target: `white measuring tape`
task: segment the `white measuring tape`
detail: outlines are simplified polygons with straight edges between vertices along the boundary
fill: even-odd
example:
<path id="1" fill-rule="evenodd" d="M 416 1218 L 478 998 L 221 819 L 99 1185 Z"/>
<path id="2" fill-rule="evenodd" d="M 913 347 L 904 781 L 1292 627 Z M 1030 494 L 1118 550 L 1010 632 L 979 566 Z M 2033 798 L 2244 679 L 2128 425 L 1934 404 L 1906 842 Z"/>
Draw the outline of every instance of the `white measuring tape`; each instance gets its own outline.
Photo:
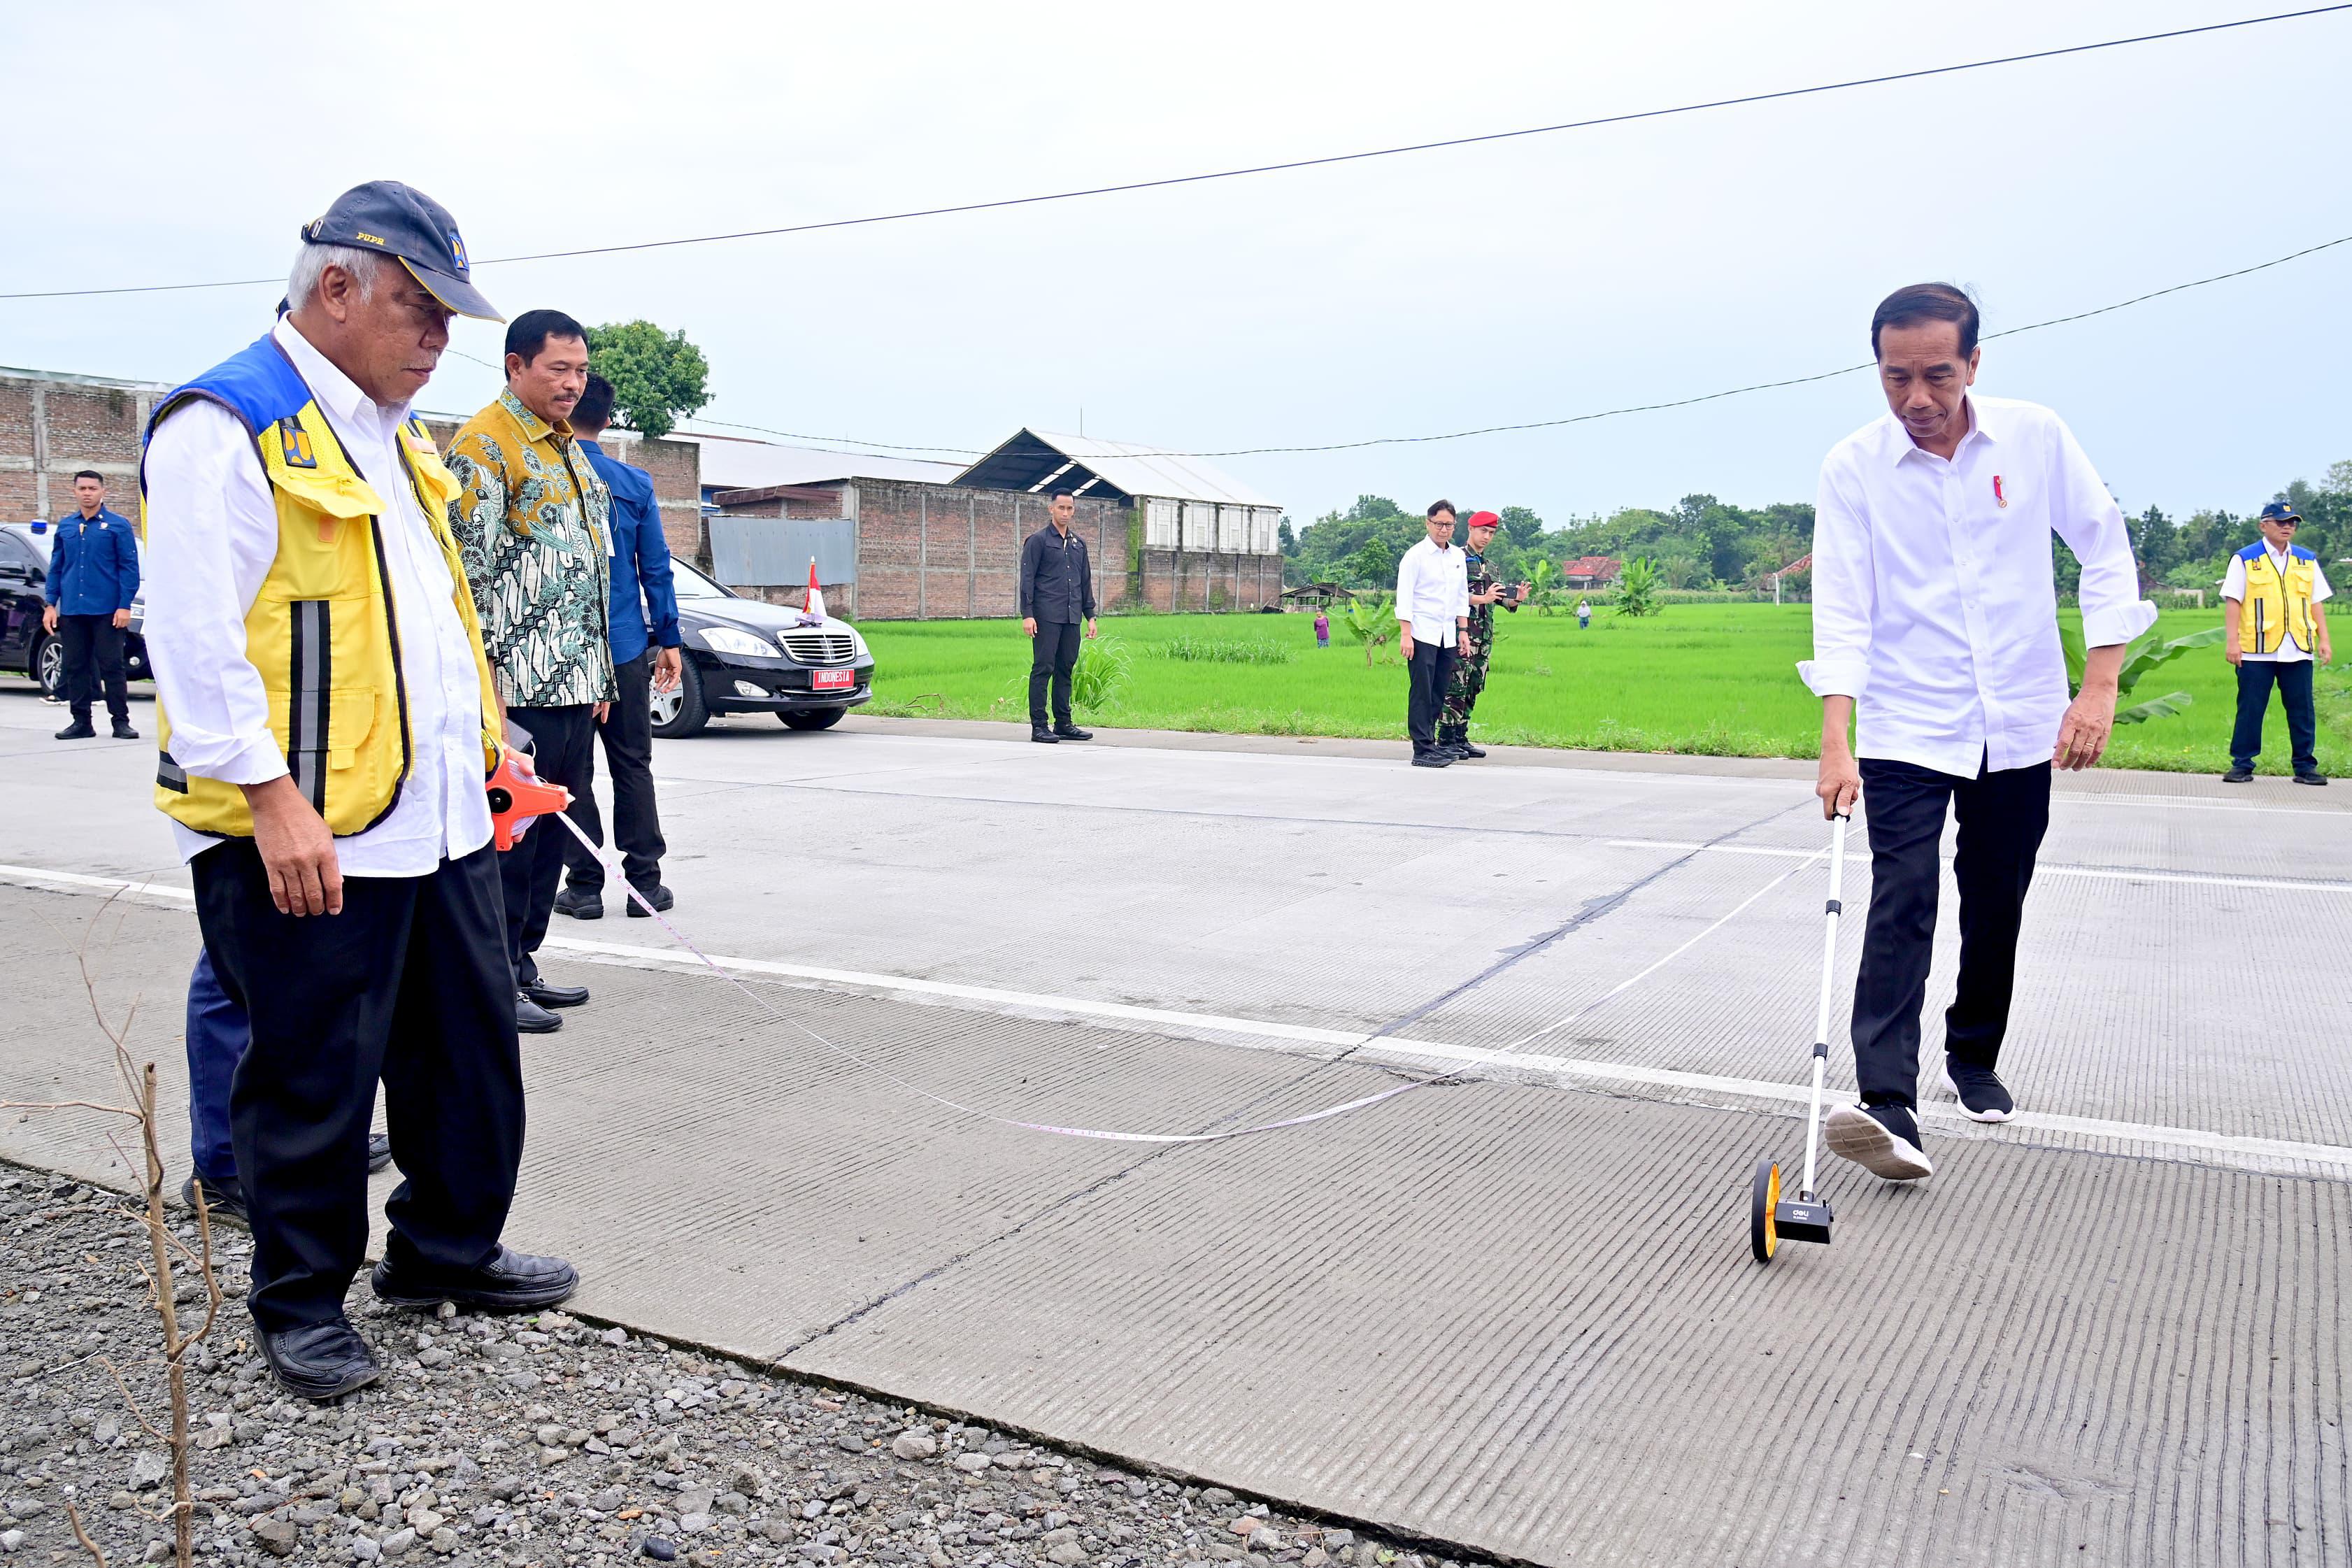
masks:
<path id="1" fill-rule="evenodd" d="M 777 1007 L 758 991 L 708 955 L 651 904 L 564 811 L 551 814 L 670 938 L 775 1021 L 793 1028 L 830 1052 L 910 1094 L 966 1116 L 1035 1133 L 1111 1142 L 1168 1145 L 1213 1142 L 1307 1125 L 1376 1105 L 1422 1089 L 1458 1081 L 1452 1076 L 1416 1079 L 1305 1114 L 1229 1130 L 1195 1133 L 1151 1133 L 1078 1127 L 1025 1121 L 995 1113 L 942 1096 L 837 1043 Z M 1583 1017 L 1683 954 L 1763 897 L 1822 858 L 1823 850 L 1789 868 L 1688 941 L 1568 1016 L 1514 1042 L 1504 1049 L 1511 1052 Z M 1331 1058 L 1336 1063 L 1377 1040 L 1376 1035 Z"/>

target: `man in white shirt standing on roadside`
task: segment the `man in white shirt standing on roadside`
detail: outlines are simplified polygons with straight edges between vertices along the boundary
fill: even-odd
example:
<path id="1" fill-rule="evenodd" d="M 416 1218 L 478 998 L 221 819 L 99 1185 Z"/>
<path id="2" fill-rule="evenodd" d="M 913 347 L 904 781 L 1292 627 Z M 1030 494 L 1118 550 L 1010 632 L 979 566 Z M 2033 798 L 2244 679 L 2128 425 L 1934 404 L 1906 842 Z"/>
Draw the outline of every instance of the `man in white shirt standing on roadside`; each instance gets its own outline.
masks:
<path id="1" fill-rule="evenodd" d="M 1425 515 L 1426 537 L 1406 552 L 1398 568 L 1395 615 L 1400 623 L 1400 648 L 1409 667 L 1408 731 L 1413 746 L 1412 766 L 1439 768 L 1448 765 L 1454 757 L 1437 745 L 1436 726 L 1457 658 L 1468 658 L 1469 598 L 1465 556 L 1451 545 L 1457 517 L 1449 500 L 1433 501 Z"/>
<path id="2" fill-rule="evenodd" d="M 1979 363 L 1978 309 L 1964 292 L 1948 284 L 1916 284 L 1890 294 L 1873 316 L 1872 342 L 1889 412 L 1833 447 L 1822 468 L 1813 546 L 1815 658 L 1799 669 L 1825 709 L 1817 792 L 1829 816 L 1867 797 L 1873 887 L 1851 1026 L 1862 1104 L 1832 1108 L 1824 1124 L 1829 1148 L 1887 1179 L 1912 1180 L 1932 1173 L 1915 1117 L 1921 1020 L 1937 916 L 1941 839 L 1948 812 L 1956 817 L 1961 947 L 1956 996 L 1946 1015 L 1944 1085 L 1975 1121 L 2007 1121 L 2015 1103 L 1994 1068 L 2009 1022 L 2022 910 L 2048 817 L 2052 769 L 2092 766 L 2109 741 L 2124 646 L 2151 623 L 2118 508 L 2064 424 L 2046 407 L 1969 394 Z M 2081 561 L 2079 596 L 2087 656 L 2081 693 L 2071 700 L 2058 632 L 2051 540 L 2054 531 Z"/>

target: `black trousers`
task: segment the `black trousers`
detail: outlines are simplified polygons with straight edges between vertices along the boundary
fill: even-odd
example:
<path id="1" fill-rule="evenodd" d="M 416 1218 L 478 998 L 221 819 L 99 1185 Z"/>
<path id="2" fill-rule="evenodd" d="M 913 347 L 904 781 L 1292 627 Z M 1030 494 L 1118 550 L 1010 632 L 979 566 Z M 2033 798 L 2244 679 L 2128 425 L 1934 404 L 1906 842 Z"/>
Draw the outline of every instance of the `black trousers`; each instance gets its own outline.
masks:
<path id="1" fill-rule="evenodd" d="M 1430 641 L 1416 640 L 1409 668 L 1408 729 L 1416 755 L 1432 749 L 1436 744 L 1436 728 L 1452 683 L 1453 671 L 1458 654 L 1455 640 Z"/>
<path id="2" fill-rule="evenodd" d="M 1034 642 L 1032 668 L 1027 689 L 1032 727 L 1045 727 L 1047 722 L 1047 692 L 1050 680 L 1053 721 L 1061 726 L 1073 724 L 1071 705 L 1072 676 L 1080 651 L 1082 626 L 1077 622 L 1054 622 L 1039 619 Z"/>
<path id="3" fill-rule="evenodd" d="M 649 894 L 658 884 L 666 844 L 660 830 L 651 763 L 650 686 L 656 651 L 650 647 L 635 659 L 614 666 L 619 692 L 604 724 L 597 727 L 614 794 L 614 841 L 623 853 L 623 873 L 632 886 Z M 604 865 L 559 827 L 570 887 L 587 891 L 599 891 L 606 881 Z M 577 789 L 570 815 L 599 848 L 606 842 L 593 790 Z"/>
<path id="4" fill-rule="evenodd" d="M 254 1240 L 249 1307 L 261 1328 L 274 1332 L 337 1317 L 369 1237 L 365 1134 L 380 1079 L 403 1180 L 385 1207 L 391 1228 L 386 1257 L 435 1268 L 470 1268 L 493 1255 L 513 1196 L 524 1131 L 523 1092 L 495 852 L 488 846 L 421 878 L 347 878 L 341 914 L 297 918 L 276 910 L 261 858 L 252 840 L 231 840 L 201 853 L 191 865 L 199 921 L 223 991 L 250 1016 L 250 1040 L 230 1079 L 229 1119 L 235 1169 L 245 1191 Z"/>
<path id="5" fill-rule="evenodd" d="M 1954 872 L 1959 894 L 1960 954 L 1956 996 L 1946 1015 L 1946 1051 L 1961 1061 L 1994 1067 L 2008 1026 L 2023 906 L 2050 813 L 2051 763 L 1979 773 L 1972 780 L 1896 761 L 1863 759 L 1860 764 L 1872 857 L 1872 890 L 1852 1022 L 1858 1085 L 1864 1103 L 1915 1107 L 1922 1015 L 1937 920 L 1940 874 L 1938 852 L 1948 805 L 1958 822 Z"/>
<path id="6" fill-rule="evenodd" d="M 533 955 L 545 936 L 565 864 L 565 847 L 574 842 L 561 825 L 549 819 L 532 825 L 520 843 L 499 857 L 509 952 L 516 988 L 534 984 L 539 974 Z M 547 708 L 509 710 L 509 721 L 533 737 L 532 763 L 539 777 L 571 790 L 576 803 L 591 795 L 594 772 L 595 725 L 593 704 L 578 704 Z"/>
<path id="7" fill-rule="evenodd" d="M 128 722 L 128 705 L 125 669 L 125 631 L 113 625 L 111 613 L 90 615 L 59 615 L 58 632 L 63 652 L 63 693 L 75 721 L 89 721 L 101 682 L 108 712 L 116 722 Z"/>
<path id="8" fill-rule="evenodd" d="M 2231 743 L 2232 763 L 2235 767 L 2251 769 L 2261 752 L 2263 731 L 2274 683 L 2284 709 L 2293 751 L 2293 770 L 2299 774 L 2317 772 L 2313 683 L 2315 665 L 2307 659 L 2290 662 L 2244 659 L 2237 667 L 2238 700 Z"/>

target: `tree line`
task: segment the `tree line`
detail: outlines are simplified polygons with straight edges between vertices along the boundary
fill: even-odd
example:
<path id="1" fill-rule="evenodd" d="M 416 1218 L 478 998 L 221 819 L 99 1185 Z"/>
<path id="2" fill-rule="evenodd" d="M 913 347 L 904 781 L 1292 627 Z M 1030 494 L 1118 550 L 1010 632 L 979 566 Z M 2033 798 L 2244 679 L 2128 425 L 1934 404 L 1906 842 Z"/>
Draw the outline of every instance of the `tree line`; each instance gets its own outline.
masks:
<path id="1" fill-rule="evenodd" d="M 1491 507 L 1502 521 L 1487 559 L 1506 581 L 1538 580 L 1538 562 L 1549 562 L 1554 569 L 1582 556 L 1647 557 L 1668 589 L 1752 588 L 1811 552 L 1815 510 L 1809 502 L 1783 502 L 1750 509 L 1696 493 L 1664 509 L 1633 507 L 1552 527 L 1525 506 Z M 1358 588 L 1388 588 L 1403 552 L 1423 536 L 1423 513 L 1382 496 L 1364 494 L 1345 510 L 1332 510 L 1297 531 L 1284 518 L 1279 532 L 1286 587 L 1328 582 Z M 2203 510 L 2179 520 L 2152 505 L 2126 521 L 2144 585 L 2212 589 L 2221 578 L 2231 553 L 2259 539 L 2258 503 L 2243 511 Z M 2331 565 L 2352 554 L 2352 459 L 2335 463 L 2317 484 L 2298 478 L 2273 494 L 2295 507 L 2304 520 L 2297 542 Z M 2063 543 L 2054 544 L 2060 592 L 2074 591 L 2080 568 Z M 1463 517 L 1479 506 L 1464 501 Z"/>

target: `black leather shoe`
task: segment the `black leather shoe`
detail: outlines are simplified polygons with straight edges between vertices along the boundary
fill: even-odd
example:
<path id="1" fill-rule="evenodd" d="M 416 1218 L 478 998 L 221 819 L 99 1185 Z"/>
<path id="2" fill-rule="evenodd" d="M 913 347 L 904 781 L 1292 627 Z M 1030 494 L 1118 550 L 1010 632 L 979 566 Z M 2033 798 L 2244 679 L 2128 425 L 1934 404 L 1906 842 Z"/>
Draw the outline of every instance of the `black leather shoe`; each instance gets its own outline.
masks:
<path id="1" fill-rule="evenodd" d="M 240 1185 L 233 1179 L 203 1178 L 204 1195 L 210 1219 L 214 1221 L 227 1220 L 241 1225 L 250 1225 Z M 182 1200 L 192 1211 L 195 1205 L 195 1190 L 199 1178 L 192 1176 L 184 1182 L 181 1190 Z"/>
<path id="2" fill-rule="evenodd" d="M 1060 737 L 1051 730 L 1043 726 L 1033 726 L 1031 741 L 1037 743 L 1057 743 Z M 68 738 L 61 732 L 59 738 Z"/>
<path id="3" fill-rule="evenodd" d="M 604 912 L 602 890 L 567 887 L 557 894 L 552 905 L 553 912 L 579 920 L 587 921 L 601 919 Z"/>
<path id="4" fill-rule="evenodd" d="M 2234 784 L 2251 782 L 2254 776 L 2253 769 L 2233 766 L 2222 774 L 2223 782 Z"/>
<path id="5" fill-rule="evenodd" d="M 95 738 L 96 731 L 88 720 L 76 720 L 54 734 L 53 739 L 63 741 Z"/>
<path id="6" fill-rule="evenodd" d="M 392 1152 L 389 1137 L 383 1134 L 371 1133 L 367 1139 L 368 1169 L 371 1173 L 380 1172 L 392 1162 Z"/>
<path id="7" fill-rule="evenodd" d="M 542 1008 L 560 1008 L 582 1005 L 590 1001 L 590 990 L 584 986 L 567 986 L 552 984 L 540 977 L 523 986 L 521 994 Z"/>
<path id="8" fill-rule="evenodd" d="M 1433 748 L 1430 751 L 1415 753 L 1411 764 L 1417 767 L 1442 768 L 1450 765 L 1453 759 L 1450 752 Z"/>
<path id="9" fill-rule="evenodd" d="M 116 721 L 111 727 L 111 737 L 116 740 L 126 741 L 135 741 L 141 738 L 139 732 L 126 721 Z"/>
<path id="10" fill-rule="evenodd" d="M 264 1356 L 278 1379 L 289 1391 L 315 1402 L 328 1402 L 376 1381 L 381 1371 L 367 1345 L 348 1320 L 339 1316 L 327 1321 L 259 1335 Z"/>
<path id="11" fill-rule="evenodd" d="M 541 1034 L 556 1032 L 562 1027 L 562 1020 L 558 1015 L 536 1003 L 526 994 L 517 993 L 517 1027 L 519 1033 Z"/>
<path id="12" fill-rule="evenodd" d="M 1092 732 L 1072 725 L 1055 725 L 1053 733 L 1057 741 L 1085 742 L 1093 739 Z"/>
<path id="13" fill-rule="evenodd" d="M 1486 751 L 1471 742 L 1465 738 L 1458 739 L 1454 744 L 1454 749 L 1459 757 L 1469 759 L 1484 758 L 1486 754 Z"/>
<path id="14" fill-rule="evenodd" d="M 578 1287 L 576 1268 L 563 1258 L 520 1254 L 501 1245 L 490 1261 L 471 1269 L 443 1271 L 414 1264 L 396 1266 L 390 1259 L 378 1264 L 372 1274 L 371 1284 L 378 1299 L 394 1305 L 426 1310 L 446 1300 L 478 1310 L 514 1310 L 551 1306 L 568 1298 Z"/>
<path id="15" fill-rule="evenodd" d="M 657 911 L 667 911 L 674 906 L 674 896 L 666 886 L 657 884 L 651 888 L 635 889 Z M 625 909 L 629 918 L 648 918 L 645 908 L 633 898 L 627 901 Z"/>

